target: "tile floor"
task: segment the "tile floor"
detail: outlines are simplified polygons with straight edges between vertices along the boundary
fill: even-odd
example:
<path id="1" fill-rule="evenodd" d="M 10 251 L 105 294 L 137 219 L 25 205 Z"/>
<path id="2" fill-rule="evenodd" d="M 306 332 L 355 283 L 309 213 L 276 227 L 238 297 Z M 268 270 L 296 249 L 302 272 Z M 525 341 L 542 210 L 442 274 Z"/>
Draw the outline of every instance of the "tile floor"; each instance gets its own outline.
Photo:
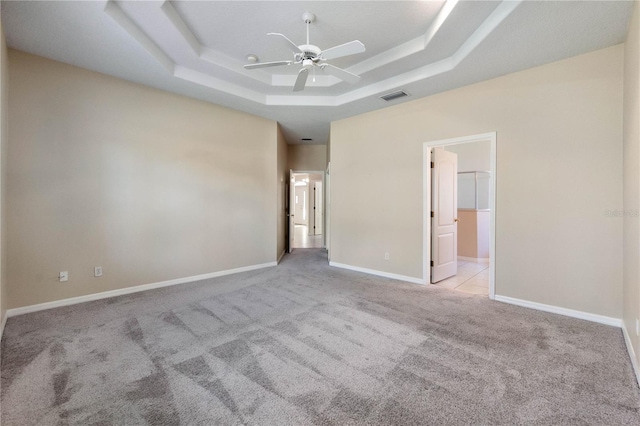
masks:
<path id="1" fill-rule="evenodd" d="M 323 240 L 322 235 L 308 236 L 308 229 L 306 225 L 297 225 L 296 223 L 294 237 L 293 248 L 323 248 Z"/>
<path id="2" fill-rule="evenodd" d="M 453 289 L 468 293 L 485 295 L 489 295 L 489 263 L 482 263 L 462 260 L 458 260 L 458 271 L 457 275 L 441 281 L 435 284 L 441 287 Z"/>

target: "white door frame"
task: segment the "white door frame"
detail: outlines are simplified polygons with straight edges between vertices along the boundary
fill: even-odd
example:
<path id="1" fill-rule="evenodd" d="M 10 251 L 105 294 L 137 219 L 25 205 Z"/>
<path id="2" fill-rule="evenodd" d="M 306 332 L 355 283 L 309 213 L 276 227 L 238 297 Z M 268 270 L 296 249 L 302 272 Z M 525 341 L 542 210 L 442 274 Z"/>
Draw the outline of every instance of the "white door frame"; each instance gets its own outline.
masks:
<path id="1" fill-rule="evenodd" d="M 290 169 L 290 174 L 289 178 L 290 182 L 293 174 L 317 174 L 322 175 L 323 192 L 322 197 L 323 195 L 323 221 L 325 221 L 323 224 L 323 235 L 322 233 L 323 248 L 326 248 L 326 200 L 324 192 L 326 177 L 326 173 L 324 170 L 318 171 L 320 170 L 296 170 Z M 290 228 L 290 232 L 295 232 L 294 231 L 289 224 Z M 290 187 L 290 192 L 292 189 Z"/>
<path id="2" fill-rule="evenodd" d="M 496 155 L 496 146 L 497 136 L 496 132 L 488 133 L 441 140 L 431 141 L 423 143 L 423 260 L 423 284 L 430 284 L 430 271 L 431 247 L 430 237 L 431 235 L 431 180 L 430 149 L 433 147 L 475 142 L 490 141 L 490 162 L 491 180 L 489 197 L 490 217 L 490 239 L 489 246 L 490 268 L 489 299 L 495 299 L 495 270 L 496 264 L 495 260 L 496 204 L 496 184 L 497 180 Z"/>
<path id="3" fill-rule="evenodd" d="M 323 227 L 324 245 L 327 252 L 328 260 L 331 261 L 330 237 L 331 215 L 331 195 L 330 191 L 331 179 L 330 162 L 328 162 L 325 177 L 325 184 L 323 185 L 324 197 L 323 203 L 324 213 L 323 218 L 324 222 Z"/>

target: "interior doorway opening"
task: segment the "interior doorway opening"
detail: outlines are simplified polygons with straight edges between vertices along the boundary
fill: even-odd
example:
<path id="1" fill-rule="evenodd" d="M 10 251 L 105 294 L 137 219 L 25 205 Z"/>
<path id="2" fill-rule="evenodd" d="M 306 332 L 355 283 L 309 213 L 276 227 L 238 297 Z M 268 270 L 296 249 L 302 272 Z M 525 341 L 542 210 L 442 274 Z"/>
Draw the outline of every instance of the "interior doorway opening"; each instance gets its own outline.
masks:
<path id="1" fill-rule="evenodd" d="M 289 242 L 288 253 L 297 248 L 325 248 L 325 176 L 324 171 L 298 171 L 290 170 L 289 197 Z"/>
<path id="2" fill-rule="evenodd" d="M 424 234 L 423 239 L 424 256 L 423 279 L 425 284 L 433 284 L 469 293 L 484 294 L 495 299 L 495 223 L 496 143 L 496 132 L 471 136 L 424 143 L 423 158 L 423 211 Z"/>

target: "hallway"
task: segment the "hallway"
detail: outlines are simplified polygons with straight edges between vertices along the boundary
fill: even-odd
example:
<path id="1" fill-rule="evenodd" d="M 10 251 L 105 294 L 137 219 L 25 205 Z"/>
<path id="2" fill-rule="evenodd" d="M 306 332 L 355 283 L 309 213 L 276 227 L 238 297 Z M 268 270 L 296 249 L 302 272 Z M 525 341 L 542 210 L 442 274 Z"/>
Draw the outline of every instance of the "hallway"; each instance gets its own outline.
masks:
<path id="1" fill-rule="evenodd" d="M 296 224 L 295 227 L 294 237 L 293 248 L 323 248 L 323 236 L 321 235 L 310 236 L 306 225 L 300 225 Z"/>

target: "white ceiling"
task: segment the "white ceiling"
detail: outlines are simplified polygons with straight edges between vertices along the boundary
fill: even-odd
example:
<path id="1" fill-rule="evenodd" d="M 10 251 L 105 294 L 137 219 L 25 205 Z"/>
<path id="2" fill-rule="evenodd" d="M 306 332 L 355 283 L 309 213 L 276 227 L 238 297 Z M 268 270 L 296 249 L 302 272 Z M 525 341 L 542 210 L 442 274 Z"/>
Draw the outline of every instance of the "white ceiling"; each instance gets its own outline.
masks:
<path id="1" fill-rule="evenodd" d="M 2 1 L 2 19 L 9 47 L 279 121 L 289 143 L 301 143 L 301 138 L 313 138 L 312 143 L 326 143 L 329 137 L 330 122 L 365 112 L 459 87 L 624 42 L 633 5 L 631 1 L 436 1 Z M 301 15 L 307 11 L 314 12 L 316 20 L 310 27 L 310 42 L 324 49 L 357 39 L 366 45 L 366 53 L 328 61 L 363 77 L 357 85 L 351 85 L 318 71 L 315 84 L 310 76 L 304 92 L 291 92 L 300 65 L 245 71 L 246 55 L 255 54 L 263 61 L 292 60 L 293 54 L 267 32 L 283 33 L 297 44 L 306 43 L 306 29 Z M 396 90 L 405 90 L 411 96 L 386 103 L 379 96 Z"/>

